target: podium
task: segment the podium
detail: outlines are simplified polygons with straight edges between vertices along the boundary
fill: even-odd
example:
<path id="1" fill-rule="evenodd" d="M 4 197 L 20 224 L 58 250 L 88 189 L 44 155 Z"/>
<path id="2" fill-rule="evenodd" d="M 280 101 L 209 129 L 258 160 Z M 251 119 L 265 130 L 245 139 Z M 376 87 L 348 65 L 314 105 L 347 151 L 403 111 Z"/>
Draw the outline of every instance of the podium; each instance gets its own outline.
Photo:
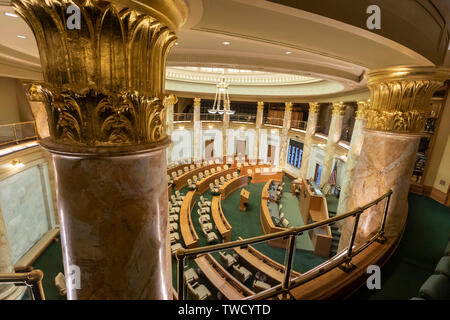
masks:
<path id="1" fill-rule="evenodd" d="M 246 211 L 247 209 L 249 196 L 250 194 L 248 190 L 242 189 L 240 195 L 240 201 L 239 210 L 242 211 Z"/>

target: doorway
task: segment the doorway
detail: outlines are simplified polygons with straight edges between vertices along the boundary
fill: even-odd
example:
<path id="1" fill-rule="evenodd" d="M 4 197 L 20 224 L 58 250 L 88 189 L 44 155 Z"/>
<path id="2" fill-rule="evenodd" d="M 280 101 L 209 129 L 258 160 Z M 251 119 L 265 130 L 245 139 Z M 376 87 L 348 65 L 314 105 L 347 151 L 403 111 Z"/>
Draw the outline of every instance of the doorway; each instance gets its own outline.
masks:
<path id="1" fill-rule="evenodd" d="M 274 164 L 275 160 L 275 156 L 276 146 L 272 145 L 269 144 L 267 150 L 267 161 L 271 163 L 272 164 Z"/>
<path id="2" fill-rule="evenodd" d="M 246 153 L 246 141 L 244 140 L 237 140 L 236 143 L 236 155 L 240 158 L 244 158 Z"/>
<path id="3" fill-rule="evenodd" d="M 206 140 L 205 143 L 205 160 L 208 161 L 213 159 L 214 153 L 214 141 L 213 139 L 211 140 Z"/>
<path id="4" fill-rule="evenodd" d="M 321 185 L 320 184 L 321 175 L 322 171 L 322 165 L 321 165 L 317 163 L 316 164 L 315 172 L 314 176 L 314 180 L 317 186 Z"/>

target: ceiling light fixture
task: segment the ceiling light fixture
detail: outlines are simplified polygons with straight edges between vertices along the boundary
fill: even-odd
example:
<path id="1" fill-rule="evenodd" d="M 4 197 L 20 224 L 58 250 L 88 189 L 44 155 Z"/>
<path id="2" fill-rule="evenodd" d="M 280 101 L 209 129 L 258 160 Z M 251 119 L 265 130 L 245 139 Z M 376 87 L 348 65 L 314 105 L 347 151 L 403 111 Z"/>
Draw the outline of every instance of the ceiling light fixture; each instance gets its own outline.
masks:
<path id="1" fill-rule="evenodd" d="M 26 39 L 28 37 L 21 35 L 17 35 L 17 37 L 22 39 Z"/>
<path id="2" fill-rule="evenodd" d="M 225 41 L 221 43 L 224 45 L 230 45 L 230 42 L 229 41 Z"/>
<path id="3" fill-rule="evenodd" d="M 292 54 L 292 52 L 290 51 L 286 51 L 285 54 L 288 55 Z"/>
<path id="4" fill-rule="evenodd" d="M 17 18 L 20 17 L 16 14 L 8 12 L 5 12 L 5 15 L 11 17 Z"/>
<path id="5" fill-rule="evenodd" d="M 226 83 L 224 74 L 223 73 L 220 81 L 216 86 L 217 88 L 213 106 L 213 108 L 208 110 L 209 113 L 214 114 L 218 113 L 219 114 L 234 114 L 235 112 L 234 110 L 230 110 L 230 101 L 228 93 L 228 87 L 229 87 L 228 83 Z"/>
<path id="6" fill-rule="evenodd" d="M 175 46 L 178 46 L 179 44 L 179 42 L 175 42 Z"/>

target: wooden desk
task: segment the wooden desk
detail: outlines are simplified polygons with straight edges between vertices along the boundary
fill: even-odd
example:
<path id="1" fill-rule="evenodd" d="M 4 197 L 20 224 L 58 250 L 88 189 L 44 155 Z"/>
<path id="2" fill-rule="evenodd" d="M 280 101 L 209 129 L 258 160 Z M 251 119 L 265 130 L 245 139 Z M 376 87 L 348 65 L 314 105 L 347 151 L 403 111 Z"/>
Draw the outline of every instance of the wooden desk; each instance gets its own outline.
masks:
<path id="1" fill-rule="evenodd" d="M 296 179 L 291 182 L 291 193 L 294 194 L 295 194 L 295 190 L 298 189 L 300 190 L 301 188 L 302 179 Z"/>
<path id="2" fill-rule="evenodd" d="M 249 191 L 242 189 L 240 195 L 240 201 L 239 210 L 242 211 L 246 211 L 247 209 L 248 204 L 248 200 L 250 195 Z"/>
<path id="3" fill-rule="evenodd" d="M 248 177 L 247 175 L 243 175 L 232 179 L 220 187 L 219 189 L 221 196 L 221 200 L 226 199 L 227 196 L 231 193 L 235 191 L 235 190 L 245 186 L 248 185 Z"/>
<path id="4" fill-rule="evenodd" d="M 249 246 L 243 249 L 238 247 L 234 249 L 243 261 L 244 262 L 240 261 L 242 265 L 249 268 L 254 270 L 258 270 L 263 273 L 268 277 L 268 282 L 273 286 L 283 282 L 284 278 L 284 271 L 285 267 L 277 262 L 273 260 L 251 246 Z M 301 274 L 293 270 L 291 272 L 291 279 L 300 275 Z M 239 238 L 241 241 L 242 239 L 240 236 Z"/>
<path id="5" fill-rule="evenodd" d="M 254 173 L 251 175 L 252 179 L 252 183 L 260 183 L 265 182 L 272 179 L 273 180 L 282 181 L 284 173 L 281 171 L 271 171 L 267 172 Z"/>
<path id="6" fill-rule="evenodd" d="M 215 168 L 218 166 L 223 166 L 221 165 L 214 164 L 212 165 L 208 165 L 193 169 L 194 170 L 189 171 L 178 177 L 174 179 L 174 190 L 179 190 L 186 186 L 187 184 L 188 179 L 192 179 L 193 175 L 198 175 L 201 171 L 202 173 L 206 170 L 210 170 L 211 168 Z"/>
<path id="7" fill-rule="evenodd" d="M 311 191 L 309 185 L 306 181 L 302 181 L 300 190 L 299 205 L 303 221 L 305 225 L 308 224 L 325 220 L 329 218 L 327 204 L 325 196 L 321 195 L 316 195 L 314 191 Z M 314 254 L 328 258 L 332 241 L 332 236 L 330 226 L 319 227 L 317 230 L 311 230 L 309 234 L 314 246 Z"/>
<path id="8" fill-rule="evenodd" d="M 231 226 L 224 215 L 223 212 L 221 205 L 221 201 L 219 196 L 214 196 L 212 199 L 211 209 L 214 222 L 219 232 L 224 240 L 228 242 L 231 241 L 231 234 L 232 228 Z"/>
<path id="9" fill-rule="evenodd" d="M 196 191 L 189 191 L 186 195 L 184 199 L 180 210 L 179 223 L 182 236 L 185 244 L 187 248 L 191 248 L 198 247 L 198 237 L 193 226 L 191 216 L 191 211 L 195 204 L 197 196 Z"/>
<path id="10" fill-rule="evenodd" d="M 261 201 L 260 217 L 260 221 L 264 234 L 268 234 L 287 230 L 284 228 L 278 227 L 273 223 L 267 203 L 268 199 L 266 198 L 267 199 L 262 198 Z M 281 248 L 286 248 L 287 246 L 287 240 L 283 240 L 282 238 L 278 239 L 270 240 L 268 242 L 269 245 Z"/>
<path id="11" fill-rule="evenodd" d="M 197 265 L 213 286 L 219 291 L 229 300 L 239 300 L 245 297 L 255 294 L 254 292 L 245 286 L 235 278 L 226 270 L 209 254 L 204 254 L 194 260 Z"/>
<path id="12" fill-rule="evenodd" d="M 203 179 L 199 182 L 197 182 L 197 193 L 202 194 L 209 189 L 209 185 L 210 183 L 214 183 L 215 179 L 220 179 L 220 177 L 224 176 L 225 178 L 227 174 L 228 174 L 232 175 L 234 172 L 238 172 L 236 168 L 228 168 L 230 169 L 220 171 L 213 174 Z"/>

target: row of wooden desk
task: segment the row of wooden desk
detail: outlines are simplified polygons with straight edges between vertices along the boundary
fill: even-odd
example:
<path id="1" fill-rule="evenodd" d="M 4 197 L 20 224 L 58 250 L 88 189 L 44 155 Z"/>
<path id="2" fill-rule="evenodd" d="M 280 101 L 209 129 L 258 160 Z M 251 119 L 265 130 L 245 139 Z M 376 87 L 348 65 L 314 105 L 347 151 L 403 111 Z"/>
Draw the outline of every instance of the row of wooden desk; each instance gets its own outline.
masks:
<path id="1" fill-rule="evenodd" d="M 195 230 L 192 222 L 191 213 L 193 207 L 194 207 L 197 197 L 196 191 L 189 191 L 185 196 L 180 211 L 179 221 L 181 234 L 182 234 L 183 240 L 187 248 L 191 248 L 198 247 L 198 236 Z"/>
<path id="2" fill-rule="evenodd" d="M 224 200 L 230 194 L 236 190 L 240 188 L 248 185 L 248 176 L 246 175 L 242 175 L 235 178 L 233 178 L 221 186 L 220 186 L 219 190 L 221 195 L 221 199 Z"/>
<path id="3" fill-rule="evenodd" d="M 218 231 L 221 235 L 223 240 L 227 242 L 231 241 L 231 234 L 232 228 L 225 216 L 222 209 L 220 197 L 216 196 L 215 195 L 212 199 L 211 210 L 213 219 Z"/>
<path id="4" fill-rule="evenodd" d="M 188 179 L 192 179 L 194 175 L 198 175 L 200 173 L 204 173 L 205 170 L 211 170 L 211 168 L 216 168 L 219 166 L 223 168 L 223 165 L 212 164 L 214 165 L 209 165 L 203 166 L 199 168 L 196 167 L 195 169 L 188 171 L 174 179 L 174 188 L 175 190 L 179 190 L 186 186 L 188 182 Z"/>
<path id="5" fill-rule="evenodd" d="M 221 292 L 226 299 L 230 300 L 239 300 L 245 297 L 250 296 L 256 294 L 240 282 L 235 278 L 223 267 L 209 254 L 204 254 L 194 260 L 202 272 L 208 279 L 213 286 L 217 288 L 217 290 Z"/>
<path id="6" fill-rule="evenodd" d="M 230 174 L 231 176 L 234 172 L 238 172 L 236 168 L 230 168 L 225 170 L 224 170 L 211 174 L 207 177 L 206 177 L 197 183 L 197 190 L 199 194 L 203 194 L 205 192 L 209 189 L 209 184 L 214 182 L 216 179 L 220 179 L 221 176 L 226 177 L 226 175 Z"/>

